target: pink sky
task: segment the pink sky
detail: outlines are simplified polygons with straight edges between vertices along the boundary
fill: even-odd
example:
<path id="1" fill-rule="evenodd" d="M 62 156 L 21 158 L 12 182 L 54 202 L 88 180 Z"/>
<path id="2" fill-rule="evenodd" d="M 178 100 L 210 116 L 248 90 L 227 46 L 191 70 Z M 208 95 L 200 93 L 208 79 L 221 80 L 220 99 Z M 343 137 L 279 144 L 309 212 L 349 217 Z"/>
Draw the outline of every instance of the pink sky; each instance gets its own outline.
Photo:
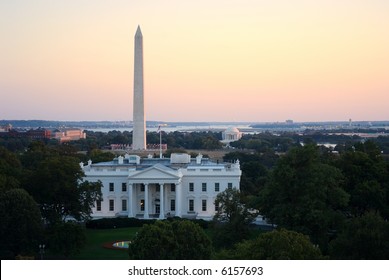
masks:
<path id="1" fill-rule="evenodd" d="M 299 121 L 389 120 L 389 1 L 381 0 L 293 0 L 234 0 L 194 1 L 176 0 L 110 1 L 98 0 L 84 1 L 17 0 L 0 2 L 0 119 L 95 120 L 132 120 L 133 56 L 134 34 L 139 23 L 144 37 L 146 119 L 150 120 L 171 121 L 241 121 L 254 122 L 294 120 Z"/>

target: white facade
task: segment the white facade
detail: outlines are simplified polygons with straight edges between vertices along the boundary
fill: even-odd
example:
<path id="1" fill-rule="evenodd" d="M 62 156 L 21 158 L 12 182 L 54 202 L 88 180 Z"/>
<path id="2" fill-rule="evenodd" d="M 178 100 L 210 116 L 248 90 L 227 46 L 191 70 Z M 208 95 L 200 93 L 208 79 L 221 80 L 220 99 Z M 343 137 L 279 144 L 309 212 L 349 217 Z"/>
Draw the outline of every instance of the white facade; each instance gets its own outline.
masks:
<path id="1" fill-rule="evenodd" d="M 100 180 L 104 186 L 102 190 L 103 200 L 94 206 L 92 218 L 114 217 L 121 216 L 145 219 L 153 218 L 160 219 L 176 216 L 185 218 L 212 219 L 216 211 L 214 203 L 217 194 L 230 187 L 239 188 L 241 172 L 239 161 L 232 163 L 214 163 L 200 155 L 192 160 L 188 154 L 172 154 L 171 158 L 143 158 L 133 155 L 120 156 L 109 162 L 92 164 L 89 160 L 88 165 L 81 164 L 86 180 L 94 182 Z"/>
<path id="2" fill-rule="evenodd" d="M 229 143 L 235 141 L 237 141 L 242 138 L 242 134 L 237 128 L 231 127 L 222 132 L 222 143 Z"/>

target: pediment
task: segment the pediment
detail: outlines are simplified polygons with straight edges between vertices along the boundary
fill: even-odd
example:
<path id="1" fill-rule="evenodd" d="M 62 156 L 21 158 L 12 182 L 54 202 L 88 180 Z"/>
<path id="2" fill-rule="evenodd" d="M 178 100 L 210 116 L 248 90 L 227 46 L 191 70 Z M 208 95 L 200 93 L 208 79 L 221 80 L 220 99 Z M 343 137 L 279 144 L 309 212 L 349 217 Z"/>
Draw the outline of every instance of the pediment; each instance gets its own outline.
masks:
<path id="1" fill-rule="evenodd" d="M 130 174 L 128 178 L 131 180 L 150 180 L 148 181 L 157 180 L 178 180 L 180 177 L 177 170 L 175 170 L 159 164 L 153 166 L 143 170 L 132 172 L 134 173 Z"/>

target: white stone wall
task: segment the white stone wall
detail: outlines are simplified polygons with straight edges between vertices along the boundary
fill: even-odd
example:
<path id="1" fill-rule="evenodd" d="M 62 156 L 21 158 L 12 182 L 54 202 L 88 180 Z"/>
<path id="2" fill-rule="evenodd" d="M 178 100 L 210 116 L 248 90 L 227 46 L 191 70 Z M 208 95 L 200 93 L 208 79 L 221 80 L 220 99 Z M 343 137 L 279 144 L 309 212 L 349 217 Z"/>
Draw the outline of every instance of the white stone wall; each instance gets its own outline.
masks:
<path id="1" fill-rule="evenodd" d="M 240 182 L 241 171 L 239 170 L 227 171 L 223 169 L 216 171 L 212 168 L 198 168 L 200 169 L 183 170 L 182 186 L 183 196 L 182 213 L 184 214 L 189 211 L 189 200 L 194 199 L 194 210 L 197 214 L 197 218 L 206 219 L 212 219 L 215 213 L 215 207 L 214 202 L 217 194 L 224 191 L 228 187 L 229 183 L 234 187 L 239 188 Z M 207 204 L 206 211 L 202 211 L 202 200 L 206 200 Z M 193 183 L 194 188 L 193 192 L 189 190 L 190 183 Z M 206 191 L 202 191 L 202 184 L 206 182 Z M 215 183 L 219 183 L 219 191 L 215 191 Z"/>

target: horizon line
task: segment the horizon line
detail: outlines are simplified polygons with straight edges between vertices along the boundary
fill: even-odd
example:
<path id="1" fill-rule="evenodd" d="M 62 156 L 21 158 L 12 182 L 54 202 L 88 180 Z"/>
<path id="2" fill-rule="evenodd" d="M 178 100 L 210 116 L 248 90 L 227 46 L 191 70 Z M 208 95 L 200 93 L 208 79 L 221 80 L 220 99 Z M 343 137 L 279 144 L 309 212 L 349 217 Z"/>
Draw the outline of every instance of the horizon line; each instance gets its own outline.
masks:
<path id="1" fill-rule="evenodd" d="M 349 120 L 323 120 L 315 121 L 311 120 L 307 121 L 295 121 L 292 119 L 286 119 L 288 120 L 278 121 L 277 120 L 271 121 L 211 121 L 213 120 L 207 121 L 172 121 L 152 120 L 148 120 L 145 122 L 159 123 L 163 124 L 164 123 L 221 123 L 225 124 L 230 123 L 285 123 L 288 121 L 292 121 L 293 124 L 300 123 L 340 123 L 344 122 L 348 123 L 351 121 L 352 123 L 365 122 L 389 122 L 389 120 Z M 19 121 L 32 122 L 36 121 L 49 122 L 104 122 L 118 123 L 129 122 L 133 122 L 133 120 L 61 120 L 39 119 L 1 119 L 0 122 L 12 122 Z"/>

